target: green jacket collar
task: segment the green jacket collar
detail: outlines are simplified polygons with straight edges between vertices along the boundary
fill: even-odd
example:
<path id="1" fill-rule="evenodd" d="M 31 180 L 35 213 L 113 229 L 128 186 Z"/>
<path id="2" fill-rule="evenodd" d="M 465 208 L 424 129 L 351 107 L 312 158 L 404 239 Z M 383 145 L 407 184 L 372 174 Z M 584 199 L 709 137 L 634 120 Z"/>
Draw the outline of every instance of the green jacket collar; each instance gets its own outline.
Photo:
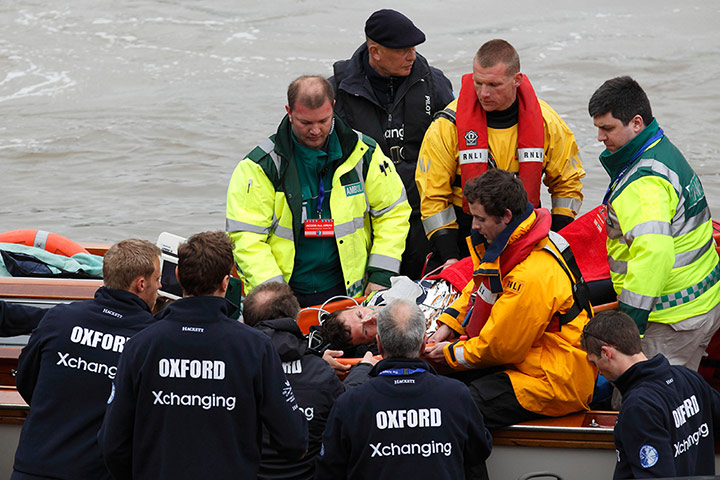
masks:
<path id="1" fill-rule="evenodd" d="M 296 159 L 308 162 L 308 165 L 315 165 L 326 161 L 333 162 L 342 158 L 342 153 L 339 140 L 335 131 L 331 132 L 328 138 L 326 148 L 317 150 L 306 147 L 299 143 L 291 129 L 291 135 Z M 326 157 L 326 160 L 319 160 L 321 157 Z"/>
<path id="2" fill-rule="evenodd" d="M 659 126 L 655 118 L 651 123 L 628 143 L 613 153 L 609 152 L 606 148 L 599 156 L 601 164 L 611 178 L 614 178 L 633 157 L 642 146 L 659 130 Z M 639 157 L 634 161 L 639 161 Z"/>
<path id="3" fill-rule="evenodd" d="M 289 118 L 286 114 L 281 122 L 275 135 L 271 138 L 274 144 L 274 150 L 281 158 L 278 179 L 283 186 L 288 204 L 293 215 L 293 232 L 298 244 L 299 236 L 303 234 L 301 222 L 302 196 L 298 170 L 295 158 Z M 340 147 L 342 151 L 342 157 L 334 162 L 331 171 L 333 172 L 350 156 L 357 146 L 358 135 L 336 115 L 334 115 L 334 128 L 340 143 Z"/>

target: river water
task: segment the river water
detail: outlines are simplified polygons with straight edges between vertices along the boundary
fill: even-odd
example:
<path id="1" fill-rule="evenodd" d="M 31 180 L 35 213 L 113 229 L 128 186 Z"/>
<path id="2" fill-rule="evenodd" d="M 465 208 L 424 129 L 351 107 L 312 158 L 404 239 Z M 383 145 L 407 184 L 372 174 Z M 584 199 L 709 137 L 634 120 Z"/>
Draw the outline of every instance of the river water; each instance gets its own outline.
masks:
<path id="1" fill-rule="evenodd" d="M 51 2 L 47 0 L 0 1 L 0 231 L 23 228 L 42 228 L 82 241 L 113 241 L 132 236 L 154 241 L 162 230 L 185 236 L 202 230 L 223 229 L 226 187 L 236 163 L 257 143 L 273 132 L 284 113 L 286 85 L 299 74 L 330 74 L 333 61 L 348 57 L 363 40 L 363 24 L 374 9 L 393 7 L 410 16 L 429 38 L 418 50 L 449 77 L 458 92 L 461 75 L 470 71 L 474 51 L 490 38 L 506 38 L 519 50 L 523 72 L 529 76 L 538 94 L 558 111 L 577 136 L 586 171 L 583 212 L 600 203 L 609 179 L 596 159 L 602 149 L 587 113 L 587 100 L 605 79 L 629 73 L 645 87 L 661 126 L 699 173 L 715 215 L 720 218 L 720 178 L 716 164 L 720 143 L 714 124 L 720 124 L 720 33 L 720 3 L 710 0 L 687 0 L 683 2 L 610 0 L 605 2 L 516 0 L 511 2 L 461 1 L 332 2 L 313 0 L 253 2 L 246 0 L 135 0 L 131 1 L 85 0 Z"/>

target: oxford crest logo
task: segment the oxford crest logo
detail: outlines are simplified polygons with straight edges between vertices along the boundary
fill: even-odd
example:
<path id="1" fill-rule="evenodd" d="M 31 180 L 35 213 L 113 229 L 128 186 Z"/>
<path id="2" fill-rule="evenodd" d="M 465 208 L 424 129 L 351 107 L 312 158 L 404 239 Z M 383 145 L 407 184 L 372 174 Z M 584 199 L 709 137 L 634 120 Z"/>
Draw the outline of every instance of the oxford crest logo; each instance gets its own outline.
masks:
<path id="1" fill-rule="evenodd" d="M 478 134 L 473 130 L 469 130 L 465 133 L 464 137 L 465 141 L 467 147 L 477 146 Z"/>
<path id="2" fill-rule="evenodd" d="M 657 450 L 653 446 L 649 445 L 643 445 L 639 452 L 640 463 L 643 468 L 649 468 L 655 465 L 659 459 L 659 455 Z"/>

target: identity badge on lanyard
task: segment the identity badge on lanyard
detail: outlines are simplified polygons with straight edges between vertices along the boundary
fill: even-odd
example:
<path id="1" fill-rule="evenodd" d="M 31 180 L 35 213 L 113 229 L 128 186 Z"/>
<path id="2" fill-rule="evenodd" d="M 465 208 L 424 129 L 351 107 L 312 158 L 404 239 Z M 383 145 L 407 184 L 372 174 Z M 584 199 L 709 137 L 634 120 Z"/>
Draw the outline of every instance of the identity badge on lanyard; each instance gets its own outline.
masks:
<path id="1" fill-rule="evenodd" d="M 304 233 L 305 237 L 334 237 L 334 219 L 306 219 L 304 226 Z"/>
<path id="2" fill-rule="evenodd" d="M 319 218 L 311 219 L 305 218 L 303 223 L 304 225 L 304 233 L 305 237 L 334 237 L 334 219 L 322 219 L 322 206 L 325 194 L 324 184 L 321 177 L 318 187 L 317 208 L 317 214 Z"/>

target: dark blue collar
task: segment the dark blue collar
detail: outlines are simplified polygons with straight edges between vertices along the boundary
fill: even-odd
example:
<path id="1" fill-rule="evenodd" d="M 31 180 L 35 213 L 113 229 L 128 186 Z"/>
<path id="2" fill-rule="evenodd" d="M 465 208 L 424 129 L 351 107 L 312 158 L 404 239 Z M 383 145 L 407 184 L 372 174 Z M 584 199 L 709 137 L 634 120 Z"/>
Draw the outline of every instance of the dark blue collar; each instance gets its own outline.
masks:
<path id="1" fill-rule="evenodd" d="M 224 317 L 229 318 L 237 308 L 233 303 L 222 297 L 210 296 L 191 296 L 174 301 L 156 315 L 156 318 L 161 319 L 171 316 L 170 320 L 174 320 L 187 322 L 190 317 L 193 322 L 204 323 L 216 321 Z"/>
<path id="2" fill-rule="evenodd" d="M 392 357 L 381 360 L 373 367 L 369 373 L 370 376 L 375 377 L 382 374 L 382 372 L 390 370 L 411 371 L 421 369 L 432 374 L 436 374 L 436 371 L 425 361 L 419 358 L 407 358 Z M 421 373 L 416 371 L 413 373 Z"/>
<path id="3" fill-rule="evenodd" d="M 135 294 L 124 290 L 109 288 L 101 285 L 95 293 L 94 298 L 101 301 L 104 299 L 118 301 L 123 303 L 135 305 L 147 312 L 151 312 L 150 308 L 144 300 Z"/>
<path id="4" fill-rule="evenodd" d="M 613 382 L 620 392 L 624 395 L 627 391 L 632 389 L 636 385 L 645 382 L 663 382 L 672 376 L 668 360 L 661 354 L 657 354 L 653 358 L 636 363 L 630 367 L 624 372 Z"/>

